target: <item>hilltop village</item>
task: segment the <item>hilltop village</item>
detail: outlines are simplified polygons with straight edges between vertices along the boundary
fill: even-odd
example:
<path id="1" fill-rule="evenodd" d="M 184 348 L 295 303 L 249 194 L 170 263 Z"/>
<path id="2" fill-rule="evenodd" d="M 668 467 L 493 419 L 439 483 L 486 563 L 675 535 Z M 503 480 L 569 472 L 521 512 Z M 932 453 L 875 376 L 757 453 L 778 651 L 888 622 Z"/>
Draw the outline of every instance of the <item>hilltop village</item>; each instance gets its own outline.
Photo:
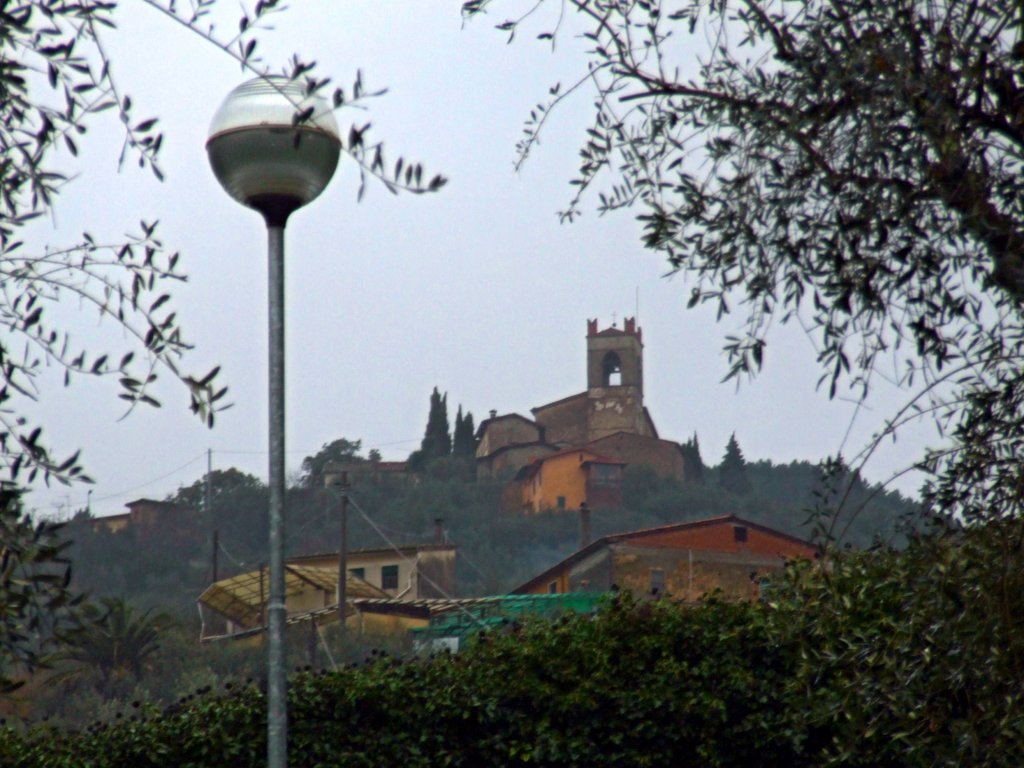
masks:
<path id="1" fill-rule="evenodd" d="M 529 416 L 493 411 L 472 431 L 470 415 L 456 417 L 455 443 L 471 435 L 467 457 L 436 462 L 390 462 L 359 456 L 357 443 L 341 440 L 347 460 L 308 461 L 307 487 L 292 490 L 292 537 L 286 574 L 288 625 L 314 629 L 344 621 L 356 635 L 400 643 L 454 646 L 481 618 L 594 607 L 601 594 L 625 589 L 638 598 L 695 602 L 712 592 L 736 600 L 757 600 L 764 584 L 792 558 L 815 559 L 819 549 L 795 523 L 804 516 L 779 502 L 749 494 L 724 485 L 729 451 L 714 484 L 708 482 L 695 438 L 682 444 L 661 436 L 644 400 L 643 337 L 635 318 L 625 318 L 621 328 L 586 321 L 586 390 L 531 409 Z M 170 549 L 194 550 L 198 540 L 211 557 L 191 560 L 208 575 L 192 597 L 200 607 L 200 640 L 227 642 L 259 637 L 265 630 L 268 593 L 266 565 L 260 562 L 263 499 L 259 482 L 233 471 L 213 474 L 218 497 L 210 502 L 208 485 L 199 483 L 168 500 L 137 499 L 124 515 L 82 521 L 110 547 L 158 541 Z M 629 493 L 668 498 L 655 513 L 639 511 Z M 394 536 L 417 525 L 431 524 L 430 534 Z M 336 510 L 351 501 L 343 538 Z M 488 513 L 471 512 L 479 504 L 492 507 Z M 435 390 L 433 405 L 444 402 Z M 783 468 L 759 470 L 778 475 Z M 447 416 L 441 428 L 447 440 Z"/>
<path id="2" fill-rule="evenodd" d="M 0 464 L 0 768 L 472 767 L 1020 768 L 1024 763 L 1024 3 L 988 0 L 659 2 L 462 0 L 445 15 L 428 3 L 31 0 L 0 5 Z M 676 363 L 699 371 L 703 337 L 718 328 L 730 378 L 761 370 L 767 345 L 782 359 L 785 392 L 742 403 L 720 399 L 699 416 L 703 435 L 669 434 L 653 395 L 639 318 L 587 323 L 584 343 L 560 360 L 536 348 L 557 334 L 583 332 L 585 305 L 620 300 L 624 286 L 651 286 L 653 262 L 679 279 L 648 315 L 677 329 Z M 165 401 L 167 385 L 232 447 L 163 498 L 134 498 L 123 514 L 96 519 L 86 484 L 97 478 L 96 509 L 196 468 L 199 435 L 173 415 L 113 429 L 108 395 L 127 413 Z M 836 435 L 836 410 L 784 407 L 812 383 L 852 408 L 836 455 L 794 457 L 797 427 Z M 361 440 L 410 427 L 409 388 L 434 385 L 420 448 L 395 462 Z M 440 365 L 493 387 L 474 393 L 489 411 L 480 424 L 423 375 Z M 286 402 L 298 434 L 337 429 L 332 441 L 286 467 Z M 586 374 L 551 403 L 550 381 L 584 358 Z M 739 444 L 769 411 L 787 426 L 760 430 L 756 461 Z M 450 362 L 443 351 L 452 338 L 488 349 Z M 220 66 L 238 67 L 244 80 L 224 96 Z M 675 386 L 678 415 L 695 414 L 697 398 Z M 791 349 L 789 333 L 807 337 L 814 361 Z M 266 271 L 253 262 L 265 227 Z M 532 379 L 517 362 L 544 358 Z M 920 482 L 913 500 L 890 488 Z M 501 356 L 508 370 L 478 369 Z M 229 464 L 254 461 L 258 477 Z"/>
<path id="3" fill-rule="evenodd" d="M 521 413 L 491 411 L 478 425 L 460 406 L 451 428 L 446 411 L 447 396 L 434 389 L 422 443 L 405 461 L 386 461 L 354 440 L 339 437 L 305 460 L 287 488 L 284 583 L 288 664 L 316 669 L 366 663 L 372 657 L 422 658 L 443 651 L 462 653 L 484 634 L 569 614 L 598 614 L 623 597 L 635 602 L 695 608 L 710 597 L 738 607 L 759 605 L 777 587 L 790 563 L 821 564 L 826 543 L 863 548 L 907 541 L 900 521 L 918 511 L 917 503 L 868 483 L 842 466 L 745 460 L 734 435 L 718 464 L 704 463 L 696 435 L 682 443 L 660 433 L 644 395 L 644 333 L 634 317 L 619 324 L 588 320 L 581 350 L 586 359 L 585 389 Z M 135 498 L 123 514 L 97 518 L 82 510 L 61 528 L 73 592 L 90 596 L 90 624 L 74 645 L 76 654 L 100 654 L 86 666 L 69 658 L 58 663 L 58 685 L 46 674 L 34 676 L 0 711 L 82 729 L 114 701 L 174 702 L 197 680 L 259 680 L 263 673 L 271 589 L 267 557 L 269 490 L 259 478 L 230 467 L 211 471 L 163 499 Z M 841 490 L 845 507 L 820 508 L 823 487 Z M 108 659 L 112 637 L 125 655 Z"/>
<path id="4" fill-rule="evenodd" d="M 599 331 L 597 320 L 588 320 L 586 341 L 587 387 L 585 391 L 531 409 L 532 419 L 514 413 L 499 415 L 493 410 L 477 430 L 476 469 L 478 476 L 497 478 L 514 471 L 514 482 L 505 507 L 537 512 L 547 509 L 575 509 L 582 505 L 616 507 L 622 503 L 621 489 L 624 466 L 649 466 L 657 475 L 681 481 L 686 477 L 686 451 L 682 445 L 660 438 L 649 409 L 644 405 L 642 332 L 634 318 L 626 318 L 622 330 L 613 326 Z"/>
<path id="5" fill-rule="evenodd" d="M 700 477 L 700 459 L 692 442 L 683 444 L 660 438 L 652 415 L 644 404 L 642 331 L 633 318 L 626 318 L 621 330 L 615 325 L 599 330 L 597 320 L 587 320 L 586 351 L 587 388 L 581 392 L 531 409 L 532 419 L 517 413 L 499 414 L 495 409 L 479 424 L 473 440 L 474 472 L 478 479 L 509 480 L 502 502 L 502 510 L 540 513 L 545 510 L 577 510 L 581 504 L 611 509 L 622 504 L 622 479 L 626 466 L 647 467 L 660 477 L 682 482 Z M 384 475 L 399 476 L 409 473 L 408 462 L 333 463 L 324 470 L 330 484 L 344 472 L 353 478 Z"/>

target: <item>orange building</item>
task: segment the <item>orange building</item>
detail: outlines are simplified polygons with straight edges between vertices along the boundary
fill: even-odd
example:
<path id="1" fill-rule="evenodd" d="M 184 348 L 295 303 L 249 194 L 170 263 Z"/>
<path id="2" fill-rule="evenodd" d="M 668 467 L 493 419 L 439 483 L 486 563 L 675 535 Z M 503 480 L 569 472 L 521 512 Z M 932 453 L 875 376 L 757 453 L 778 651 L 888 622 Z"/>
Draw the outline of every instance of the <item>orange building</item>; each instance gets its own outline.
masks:
<path id="1" fill-rule="evenodd" d="M 757 599 L 762 583 L 783 568 L 789 558 L 817 558 L 817 548 L 808 542 L 762 525 L 730 515 L 709 519 L 668 525 L 606 536 L 588 545 L 514 590 L 518 594 L 606 591 L 615 588 L 629 591 L 637 596 L 657 595 L 684 601 L 694 601 L 717 590 L 728 599 Z"/>
<path id="2" fill-rule="evenodd" d="M 561 451 L 532 462 L 520 470 L 516 477 L 520 505 L 524 511 L 539 512 L 548 509 L 577 509 L 584 501 L 591 507 L 616 507 L 622 504 L 622 478 L 625 462 L 599 454 L 584 448 L 575 448 Z"/>

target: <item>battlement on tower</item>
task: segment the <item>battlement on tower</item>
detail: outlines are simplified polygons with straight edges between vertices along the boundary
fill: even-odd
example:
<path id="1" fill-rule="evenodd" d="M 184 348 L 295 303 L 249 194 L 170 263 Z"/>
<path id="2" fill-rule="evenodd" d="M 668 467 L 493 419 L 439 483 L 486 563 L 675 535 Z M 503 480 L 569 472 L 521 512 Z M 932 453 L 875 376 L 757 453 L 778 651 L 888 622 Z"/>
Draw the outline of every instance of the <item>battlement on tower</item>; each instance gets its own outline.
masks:
<path id="1" fill-rule="evenodd" d="M 635 337 L 642 345 L 642 331 L 636 321 L 635 317 L 624 318 L 623 329 L 618 329 L 613 321 L 612 326 L 603 330 L 598 330 L 598 319 L 588 319 L 587 324 L 587 339 L 594 338 L 612 336 L 628 336 Z"/>

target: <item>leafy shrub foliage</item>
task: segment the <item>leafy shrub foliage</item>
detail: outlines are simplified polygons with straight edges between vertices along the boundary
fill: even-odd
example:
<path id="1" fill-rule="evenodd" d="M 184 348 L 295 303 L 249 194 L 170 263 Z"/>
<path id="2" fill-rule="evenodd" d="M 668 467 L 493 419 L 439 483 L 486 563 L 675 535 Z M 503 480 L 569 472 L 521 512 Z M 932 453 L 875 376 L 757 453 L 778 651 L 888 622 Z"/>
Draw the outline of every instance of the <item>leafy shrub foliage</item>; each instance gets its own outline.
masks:
<path id="1" fill-rule="evenodd" d="M 552 766 L 672 765 L 743 766 L 1018 766 L 1024 763 L 1024 610 L 1024 525 L 1016 522 L 916 539 L 904 551 L 837 555 L 825 566 L 794 565 L 760 604 L 638 602 L 614 595 L 595 618 L 569 615 L 554 622 L 514 623 L 478 639 L 458 655 L 403 661 L 378 653 L 365 665 L 341 670 L 297 673 L 290 684 L 290 763 L 295 766 L 453 766 L 534 764 Z M 264 761 L 265 701 L 259 685 L 201 690 L 165 710 L 143 706 L 79 732 L 41 728 L 0 730 L 0 764 L 52 768 L 63 766 L 258 766 Z"/>

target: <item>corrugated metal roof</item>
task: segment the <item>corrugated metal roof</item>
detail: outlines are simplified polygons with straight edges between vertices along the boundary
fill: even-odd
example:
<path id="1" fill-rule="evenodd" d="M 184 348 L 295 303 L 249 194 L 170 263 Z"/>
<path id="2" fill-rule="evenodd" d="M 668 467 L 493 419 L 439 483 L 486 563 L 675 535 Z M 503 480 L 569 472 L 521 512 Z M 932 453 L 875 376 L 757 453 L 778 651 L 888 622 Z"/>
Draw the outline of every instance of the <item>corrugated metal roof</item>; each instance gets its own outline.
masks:
<path id="1" fill-rule="evenodd" d="M 350 597 L 349 603 L 354 611 L 413 614 L 430 620 L 430 627 L 416 628 L 410 631 L 418 635 L 425 632 L 431 636 L 445 636 L 465 633 L 490 627 L 507 619 L 527 615 L 549 615 L 570 611 L 585 613 L 593 612 L 601 595 L 597 593 L 563 593 L 536 595 L 507 595 L 467 598 L 425 598 L 406 600 L 391 597 L 365 596 Z M 337 621 L 337 603 L 314 610 L 290 615 L 285 619 L 288 626 L 314 621 L 318 623 Z M 202 636 L 203 641 L 229 639 L 236 640 L 257 635 L 264 630 L 257 610 L 253 615 L 255 619 L 247 628 L 237 630 L 228 635 Z M 232 594 L 227 589 L 215 595 L 221 597 Z M 372 590 L 379 592 L 373 585 L 365 584 Z"/>
<path id="2" fill-rule="evenodd" d="M 269 599 L 269 571 L 264 568 L 221 580 L 209 586 L 198 598 L 198 602 L 221 614 L 236 624 L 247 627 L 255 627 L 261 624 L 264 605 Z M 285 568 L 285 598 L 298 595 L 310 588 L 332 593 L 337 590 L 338 570 L 334 568 L 288 564 Z M 384 591 L 355 576 L 350 574 L 347 583 L 347 593 L 353 597 L 379 597 L 388 595 Z"/>

